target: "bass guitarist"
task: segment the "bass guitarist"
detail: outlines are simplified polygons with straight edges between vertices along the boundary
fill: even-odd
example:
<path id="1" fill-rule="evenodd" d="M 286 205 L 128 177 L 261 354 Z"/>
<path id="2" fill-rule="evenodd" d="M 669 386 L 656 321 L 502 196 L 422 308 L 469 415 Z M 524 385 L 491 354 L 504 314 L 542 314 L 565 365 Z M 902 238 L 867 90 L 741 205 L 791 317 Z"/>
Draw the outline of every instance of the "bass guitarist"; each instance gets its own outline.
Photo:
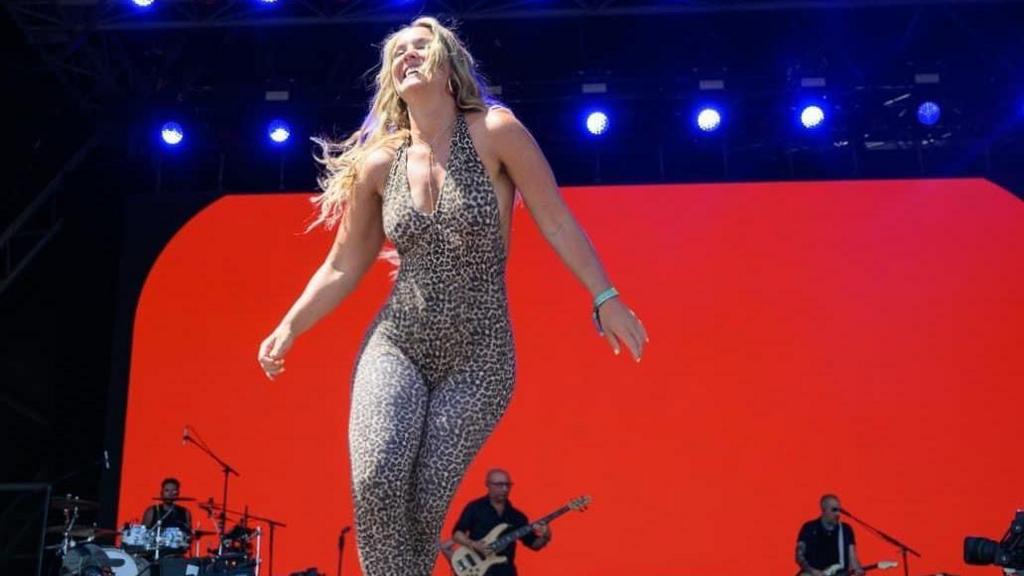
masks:
<path id="1" fill-rule="evenodd" d="M 823 576 L 826 570 L 837 565 L 842 567 L 842 574 L 848 574 L 852 576 L 861 576 L 865 573 L 856 554 L 855 537 L 851 526 L 839 520 L 841 508 L 838 497 L 827 493 L 819 501 L 821 512 L 820 516 L 803 524 L 798 535 L 795 559 L 800 568 L 799 576 Z"/>
<path id="2" fill-rule="evenodd" d="M 466 505 L 453 529 L 453 540 L 457 543 L 475 550 L 482 556 L 489 556 L 494 553 L 482 540 L 493 528 L 503 523 L 509 526 L 507 532 L 529 524 L 527 516 L 513 506 L 509 499 L 512 483 L 509 473 L 501 468 L 488 471 L 486 478 L 487 495 L 472 501 Z M 544 522 L 533 525 L 533 530 L 521 538 L 523 544 L 533 550 L 542 550 L 551 540 L 551 530 Z M 507 562 L 493 565 L 486 571 L 486 576 L 517 576 L 517 571 L 514 563 L 516 545 L 513 543 L 502 551 L 502 555 L 507 557 Z"/>

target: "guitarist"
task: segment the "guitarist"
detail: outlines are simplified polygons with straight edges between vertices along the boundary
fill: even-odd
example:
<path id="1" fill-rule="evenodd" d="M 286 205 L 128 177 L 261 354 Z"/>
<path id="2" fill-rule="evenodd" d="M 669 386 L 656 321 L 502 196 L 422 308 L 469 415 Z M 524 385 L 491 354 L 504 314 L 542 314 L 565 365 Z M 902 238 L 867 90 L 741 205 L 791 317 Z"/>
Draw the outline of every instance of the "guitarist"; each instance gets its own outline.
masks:
<path id="1" fill-rule="evenodd" d="M 850 525 L 839 521 L 841 507 L 837 495 L 827 494 L 820 498 L 821 517 L 806 522 L 799 532 L 795 559 L 800 568 L 800 576 L 823 576 L 825 570 L 840 563 L 852 576 L 863 576 L 864 572 L 856 554 L 854 533 Z"/>
<path id="2" fill-rule="evenodd" d="M 453 540 L 459 544 L 473 549 L 485 557 L 493 553 L 480 540 L 498 524 L 505 523 L 509 525 L 508 532 L 529 524 L 527 516 L 513 506 L 508 499 L 512 484 L 508 471 L 500 469 L 493 469 L 486 474 L 487 495 L 467 504 L 453 530 Z M 528 547 L 534 550 L 541 550 L 551 541 L 551 530 L 546 524 L 539 523 L 533 526 L 533 531 L 520 539 Z M 513 543 L 500 554 L 507 557 L 507 562 L 494 565 L 486 572 L 486 576 L 516 576 L 517 572 L 514 564 L 516 543 Z"/>

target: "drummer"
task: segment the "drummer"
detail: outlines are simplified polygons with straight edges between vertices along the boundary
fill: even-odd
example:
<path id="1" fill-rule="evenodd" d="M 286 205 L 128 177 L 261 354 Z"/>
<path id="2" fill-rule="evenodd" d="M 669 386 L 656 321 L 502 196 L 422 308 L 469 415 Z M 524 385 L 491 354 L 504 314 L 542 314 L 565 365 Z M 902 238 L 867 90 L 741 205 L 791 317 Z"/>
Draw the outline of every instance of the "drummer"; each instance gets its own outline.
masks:
<path id="1" fill-rule="evenodd" d="M 176 529 L 181 530 L 187 537 L 191 538 L 192 532 L 192 520 L 189 510 L 176 504 L 180 497 L 180 481 L 172 477 L 162 480 L 160 495 L 161 502 L 148 508 L 145 512 L 143 518 L 143 523 L 147 528 L 152 529 L 160 522 L 161 530 Z"/>

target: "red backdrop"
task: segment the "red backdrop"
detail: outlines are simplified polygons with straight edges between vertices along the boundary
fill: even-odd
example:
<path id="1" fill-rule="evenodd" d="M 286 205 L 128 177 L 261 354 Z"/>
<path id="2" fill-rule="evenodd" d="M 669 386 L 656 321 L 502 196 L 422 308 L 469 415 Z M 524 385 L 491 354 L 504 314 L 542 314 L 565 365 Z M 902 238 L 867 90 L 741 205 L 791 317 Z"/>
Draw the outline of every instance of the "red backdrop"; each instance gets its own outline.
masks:
<path id="1" fill-rule="evenodd" d="M 497 465 L 512 471 L 515 503 L 537 517 L 582 493 L 593 495 L 592 509 L 557 521 L 549 549 L 519 555 L 524 575 L 792 573 L 795 535 L 801 522 L 815 516 L 820 493 L 836 491 L 845 506 L 917 547 L 925 557 L 913 562 L 913 572 L 995 573 L 962 565 L 962 537 L 971 534 L 1000 538 L 1021 499 L 1024 460 L 1018 455 L 1024 383 L 1024 204 L 983 179 L 569 188 L 563 191 L 619 287 L 652 334 L 649 352 L 639 365 L 611 353 L 589 323 L 589 298 L 546 245 L 524 208 L 515 216 L 509 273 L 511 306 L 519 357 L 519 379 L 512 405 L 458 491 L 448 525 L 465 502 L 483 493 L 483 471 Z M 278 575 L 312 565 L 334 574 L 339 528 L 352 522 L 346 432 L 351 369 L 363 332 L 388 291 L 388 266 L 379 262 L 354 296 L 297 343 L 283 378 L 269 384 L 256 365 L 257 346 L 292 302 L 329 247 L 330 235 L 300 233 L 312 211 L 305 195 L 226 196 L 197 215 L 167 245 L 147 279 L 135 320 L 119 521 L 139 517 L 165 475 L 181 477 L 183 495 L 220 498 L 219 469 L 194 447 L 180 444 L 187 423 L 243 474 L 232 482 L 231 503 L 288 523 L 278 534 L 275 568 Z M 895 559 L 894 550 L 858 529 L 863 560 Z M 346 552 L 345 574 L 359 573 L 351 540 Z"/>

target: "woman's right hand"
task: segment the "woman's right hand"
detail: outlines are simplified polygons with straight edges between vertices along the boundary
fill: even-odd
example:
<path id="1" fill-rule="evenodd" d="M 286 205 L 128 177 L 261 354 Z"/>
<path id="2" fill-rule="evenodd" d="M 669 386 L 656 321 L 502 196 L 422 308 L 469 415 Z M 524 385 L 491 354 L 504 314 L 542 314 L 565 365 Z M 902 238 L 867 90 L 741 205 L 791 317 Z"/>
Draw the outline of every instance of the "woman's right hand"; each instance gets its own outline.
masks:
<path id="1" fill-rule="evenodd" d="M 258 355 L 258 360 L 262 369 L 267 377 L 272 380 L 285 370 L 284 365 L 284 357 L 293 344 L 294 337 L 290 331 L 281 327 L 277 327 L 260 345 Z"/>

